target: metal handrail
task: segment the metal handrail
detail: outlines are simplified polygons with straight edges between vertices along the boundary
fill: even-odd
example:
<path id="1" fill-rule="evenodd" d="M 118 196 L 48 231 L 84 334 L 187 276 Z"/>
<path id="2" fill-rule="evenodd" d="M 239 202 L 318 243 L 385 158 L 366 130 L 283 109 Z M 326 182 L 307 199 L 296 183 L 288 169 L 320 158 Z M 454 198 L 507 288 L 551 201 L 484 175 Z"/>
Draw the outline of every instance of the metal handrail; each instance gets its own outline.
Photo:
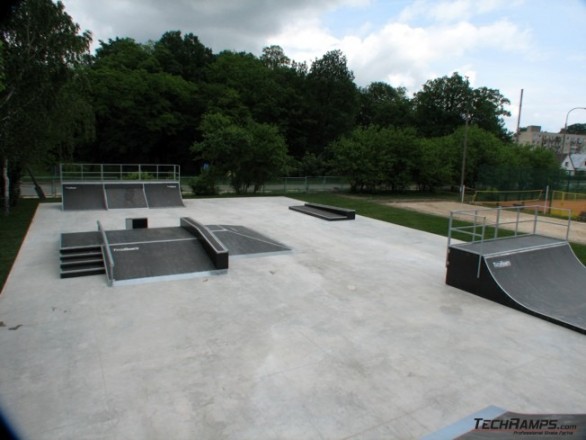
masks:
<path id="1" fill-rule="evenodd" d="M 105 231 L 101 225 L 100 221 L 97 221 L 98 228 L 102 241 L 102 246 L 105 251 L 103 252 L 106 260 L 106 273 L 109 286 L 113 285 L 114 279 L 114 269 L 115 265 L 112 253 L 111 252 L 109 243 Z"/>
<path id="2" fill-rule="evenodd" d="M 498 239 L 498 232 L 505 226 L 510 225 L 514 225 L 513 231 L 515 236 L 520 235 L 536 235 L 539 224 L 549 224 L 566 228 L 565 239 L 568 240 L 571 223 L 571 209 L 559 209 L 567 212 L 567 223 L 562 224 L 538 215 L 541 206 L 517 206 L 513 207 L 488 208 L 469 210 L 451 211 L 448 235 L 448 247 L 451 243 L 452 231 L 461 233 L 471 235 L 475 238 L 480 236 L 480 242 L 489 239 L 485 236 L 487 227 L 494 227 L 494 239 Z M 460 217 L 473 217 L 472 225 L 453 227 L 453 220 L 456 216 Z M 509 221 L 502 221 L 501 214 L 504 211 L 515 211 L 516 215 L 515 220 Z M 487 217 L 479 214 L 487 212 L 495 212 L 496 209 L 496 221 L 493 223 L 487 223 Z M 520 215 L 522 210 L 533 210 L 532 218 L 526 219 L 521 219 Z M 532 223 L 531 232 L 521 232 L 519 226 L 525 223 Z M 478 234 L 475 230 L 482 224 L 482 233 Z M 467 229 L 474 229 L 473 233 L 468 232 Z M 478 222 L 481 218 L 482 223 Z"/>
<path id="3" fill-rule="evenodd" d="M 181 177 L 180 170 L 180 165 L 174 164 L 121 164 L 115 163 L 109 164 L 73 163 L 61 163 L 59 167 L 60 177 L 61 182 L 82 181 L 111 181 L 122 180 L 132 174 L 136 173 L 139 178 L 131 180 L 143 180 L 143 177 L 149 176 L 154 176 L 156 180 L 175 181 L 180 181 Z"/>

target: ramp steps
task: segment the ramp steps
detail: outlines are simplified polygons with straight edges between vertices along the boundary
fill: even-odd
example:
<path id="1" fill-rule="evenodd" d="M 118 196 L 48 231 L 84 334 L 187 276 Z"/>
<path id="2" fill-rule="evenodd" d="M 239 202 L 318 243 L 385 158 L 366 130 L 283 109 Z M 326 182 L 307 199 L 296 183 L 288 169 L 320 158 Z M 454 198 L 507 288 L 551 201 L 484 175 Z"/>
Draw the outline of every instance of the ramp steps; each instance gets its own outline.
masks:
<path id="1" fill-rule="evenodd" d="M 60 251 L 60 278 L 66 278 L 79 277 L 100 274 L 105 274 L 105 269 L 102 252 L 100 246 L 85 246 L 87 247 L 63 248 Z"/>

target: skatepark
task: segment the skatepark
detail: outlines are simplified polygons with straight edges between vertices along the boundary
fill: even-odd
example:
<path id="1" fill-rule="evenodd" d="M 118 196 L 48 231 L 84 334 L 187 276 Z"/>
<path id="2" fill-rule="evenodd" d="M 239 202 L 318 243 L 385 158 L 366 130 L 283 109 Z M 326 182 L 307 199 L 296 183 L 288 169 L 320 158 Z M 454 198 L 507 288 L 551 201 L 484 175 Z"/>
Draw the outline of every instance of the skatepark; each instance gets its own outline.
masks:
<path id="1" fill-rule="evenodd" d="M 350 439 L 421 438 L 492 405 L 519 413 L 545 414 L 586 413 L 586 391 L 584 334 L 446 284 L 446 238 L 356 215 L 352 221 L 327 221 L 289 209 L 300 202 L 284 197 L 183 200 L 182 205 L 163 209 L 135 208 L 64 210 L 61 204 L 40 204 L 0 299 L 0 407 L 23 438 L 280 438 Z M 59 257 L 63 234 L 99 234 L 98 223 L 113 247 L 132 248 L 165 235 L 164 244 L 194 240 L 179 229 L 185 217 L 216 232 L 231 255 L 227 270 L 205 270 L 185 276 L 136 277 L 137 282 L 110 285 L 106 274 L 61 279 Z M 148 219 L 148 229 L 128 227 L 128 219 Z M 159 237 L 136 240 L 132 236 L 152 233 Z M 172 247 L 166 258 L 179 258 L 182 254 Z M 113 242 L 116 235 L 124 236 L 123 242 Z M 246 235 L 253 245 L 239 240 Z"/>

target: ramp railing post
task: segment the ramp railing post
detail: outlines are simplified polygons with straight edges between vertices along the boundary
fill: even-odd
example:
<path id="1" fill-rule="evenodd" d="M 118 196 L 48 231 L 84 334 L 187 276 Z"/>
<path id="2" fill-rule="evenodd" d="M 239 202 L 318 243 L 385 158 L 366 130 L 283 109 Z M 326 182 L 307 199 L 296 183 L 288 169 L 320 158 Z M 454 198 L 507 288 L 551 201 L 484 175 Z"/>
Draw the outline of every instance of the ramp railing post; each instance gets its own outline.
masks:
<path id="1" fill-rule="evenodd" d="M 454 212 L 452 211 L 451 210 L 449 219 L 448 236 L 448 240 L 446 253 L 445 266 L 448 267 L 449 257 L 450 247 L 452 235 L 453 221 L 453 216 Z"/>
<path id="2" fill-rule="evenodd" d="M 482 229 L 481 251 L 478 256 L 477 275 L 477 279 L 480 277 L 481 265 L 484 246 L 484 239 L 486 227 L 486 217 L 484 217 Z"/>
<path id="3" fill-rule="evenodd" d="M 103 253 L 105 261 L 105 266 L 108 283 L 109 286 L 112 286 L 114 282 L 114 267 L 115 265 L 112 253 L 111 252 L 107 236 L 100 222 L 101 221 L 97 221 L 98 229 L 102 243 Z"/>
<path id="4" fill-rule="evenodd" d="M 520 217 L 520 210 L 518 207 L 516 210 L 516 216 L 515 231 L 514 236 L 517 236 L 518 234 L 519 225 Z"/>

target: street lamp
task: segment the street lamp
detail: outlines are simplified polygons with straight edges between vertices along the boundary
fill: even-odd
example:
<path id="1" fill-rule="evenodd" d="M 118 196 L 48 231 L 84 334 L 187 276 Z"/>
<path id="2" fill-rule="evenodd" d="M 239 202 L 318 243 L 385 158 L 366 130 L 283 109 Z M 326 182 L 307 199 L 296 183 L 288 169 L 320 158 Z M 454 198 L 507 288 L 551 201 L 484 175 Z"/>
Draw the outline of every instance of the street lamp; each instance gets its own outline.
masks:
<path id="1" fill-rule="evenodd" d="M 574 107 L 568 111 L 565 120 L 564 131 L 562 141 L 562 153 L 565 146 L 566 135 L 568 122 L 569 114 L 574 110 L 579 109 L 586 110 L 586 107 Z M 570 147 L 568 150 L 568 157 L 570 157 L 571 151 Z"/>
<path id="2" fill-rule="evenodd" d="M 465 175 L 466 163 L 467 149 L 468 131 L 470 115 L 468 114 L 464 114 L 465 122 L 465 128 L 464 133 L 463 150 L 462 159 L 461 178 L 460 187 L 461 197 L 461 203 L 464 203 L 465 189 Z"/>

